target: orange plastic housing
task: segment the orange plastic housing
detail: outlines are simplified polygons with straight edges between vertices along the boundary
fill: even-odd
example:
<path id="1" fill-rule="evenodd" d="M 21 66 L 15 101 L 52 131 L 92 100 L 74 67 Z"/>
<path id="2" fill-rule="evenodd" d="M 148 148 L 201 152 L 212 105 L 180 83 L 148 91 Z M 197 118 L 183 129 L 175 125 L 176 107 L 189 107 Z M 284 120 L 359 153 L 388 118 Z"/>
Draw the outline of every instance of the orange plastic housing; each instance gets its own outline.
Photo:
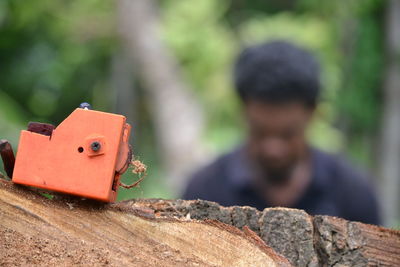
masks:
<path id="1" fill-rule="evenodd" d="M 45 135 L 23 130 L 21 133 L 12 181 L 16 183 L 66 193 L 107 202 L 112 202 L 116 200 L 119 184 L 120 174 L 126 170 L 130 151 L 129 145 L 130 125 L 126 123 L 126 118 L 120 115 L 78 108 L 57 127 L 53 131 L 50 137 Z M 92 148 L 93 142 L 97 142 L 100 146 Z"/>

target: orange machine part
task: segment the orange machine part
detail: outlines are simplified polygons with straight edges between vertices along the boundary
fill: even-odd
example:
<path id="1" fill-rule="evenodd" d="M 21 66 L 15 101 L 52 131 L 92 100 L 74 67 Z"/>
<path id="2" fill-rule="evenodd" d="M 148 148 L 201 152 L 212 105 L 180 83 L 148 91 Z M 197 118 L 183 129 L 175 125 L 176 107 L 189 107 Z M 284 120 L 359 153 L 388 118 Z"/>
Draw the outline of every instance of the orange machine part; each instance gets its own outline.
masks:
<path id="1" fill-rule="evenodd" d="M 120 115 L 78 108 L 57 127 L 53 131 L 51 136 L 42 135 L 37 133 L 23 130 L 21 133 L 12 180 L 15 183 L 91 198 L 107 202 L 112 202 L 116 200 L 120 175 L 126 168 L 129 157 L 129 145 L 130 125 L 126 123 L 126 118 Z M 93 142 L 97 142 L 94 150 L 92 146 Z"/>

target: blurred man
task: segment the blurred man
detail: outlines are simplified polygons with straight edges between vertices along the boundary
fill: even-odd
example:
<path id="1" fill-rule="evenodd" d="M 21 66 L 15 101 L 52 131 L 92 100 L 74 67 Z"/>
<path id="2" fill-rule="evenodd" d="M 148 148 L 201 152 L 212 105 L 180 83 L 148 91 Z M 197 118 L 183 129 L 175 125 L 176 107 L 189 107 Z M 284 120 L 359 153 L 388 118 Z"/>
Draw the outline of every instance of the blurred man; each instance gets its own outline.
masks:
<path id="1" fill-rule="evenodd" d="M 307 144 L 305 132 L 315 110 L 320 89 L 319 74 L 319 67 L 313 56 L 305 50 L 283 41 L 274 41 L 245 49 L 240 55 L 235 65 L 234 78 L 236 90 L 242 101 L 244 114 L 248 127 L 248 137 L 245 143 L 230 153 L 222 156 L 210 165 L 199 171 L 192 177 L 184 194 L 183 199 L 203 199 L 217 202 L 224 206 L 239 205 L 249 205 L 261 210 L 267 207 L 280 206 L 301 209 L 313 215 L 318 214 L 336 216 L 355 221 L 374 224 L 380 224 L 377 201 L 372 189 L 363 175 L 349 166 L 340 158 L 323 152 Z"/>

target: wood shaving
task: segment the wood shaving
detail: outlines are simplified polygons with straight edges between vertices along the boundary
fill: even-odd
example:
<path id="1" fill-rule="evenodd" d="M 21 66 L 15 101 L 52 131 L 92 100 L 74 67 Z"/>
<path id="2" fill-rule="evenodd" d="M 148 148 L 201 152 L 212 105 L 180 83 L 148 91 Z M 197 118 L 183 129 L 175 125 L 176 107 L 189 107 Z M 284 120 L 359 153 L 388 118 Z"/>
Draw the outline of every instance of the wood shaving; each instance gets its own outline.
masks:
<path id="1" fill-rule="evenodd" d="M 125 183 L 120 182 L 120 186 L 125 187 L 123 188 L 129 189 L 138 186 L 143 180 L 147 175 L 147 166 L 139 160 L 135 159 L 134 159 L 130 162 L 130 166 L 134 167 L 133 168 L 131 173 L 139 175 L 139 180 L 138 180 L 132 184 L 128 185 L 124 184 Z"/>

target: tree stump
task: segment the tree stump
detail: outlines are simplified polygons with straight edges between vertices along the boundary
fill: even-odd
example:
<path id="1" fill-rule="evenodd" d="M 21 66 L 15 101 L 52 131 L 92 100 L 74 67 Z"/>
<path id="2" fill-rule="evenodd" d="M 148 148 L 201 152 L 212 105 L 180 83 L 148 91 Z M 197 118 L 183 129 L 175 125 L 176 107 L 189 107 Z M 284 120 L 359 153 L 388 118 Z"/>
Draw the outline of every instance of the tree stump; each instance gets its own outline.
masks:
<path id="1" fill-rule="evenodd" d="M 369 266 L 395 266 L 400 264 L 400 232 L 326 216 L 311 217 L 303 211 L 283 208 L 266 209 L 261 211 L 248 207 L 222 207 L 215 203 L 201 200 L 186 201 L 153 199 L 133 200 L 112 204 L 106 204 L 65 196 L 49 199 L 27 188 L 15 185 L 7 181 L 0 180 L 0 266 L 36 265 L 49 266 L 91 265 L 96 266 Z"/>

